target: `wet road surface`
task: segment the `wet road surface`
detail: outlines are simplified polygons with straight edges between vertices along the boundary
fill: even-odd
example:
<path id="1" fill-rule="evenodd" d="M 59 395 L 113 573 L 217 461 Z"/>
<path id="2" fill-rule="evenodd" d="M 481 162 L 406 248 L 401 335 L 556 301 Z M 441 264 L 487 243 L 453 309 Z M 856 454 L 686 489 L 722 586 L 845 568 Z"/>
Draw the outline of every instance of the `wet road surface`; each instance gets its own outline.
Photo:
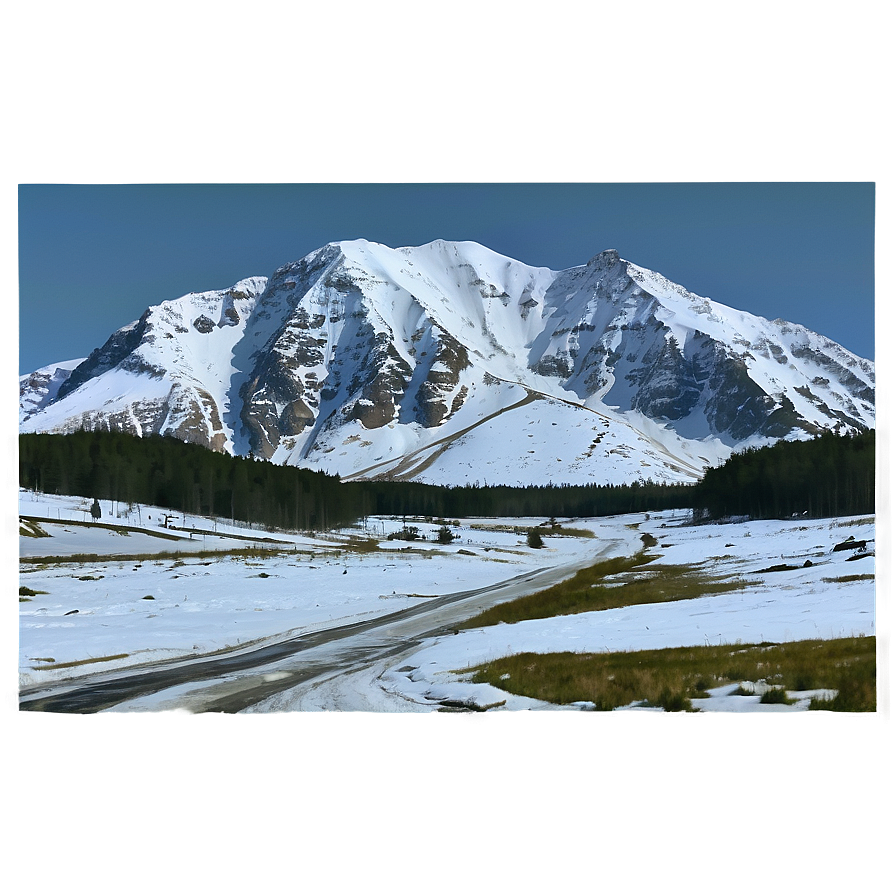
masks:
<path id="1" fill-rule="evenodd" d="M 564 566 L 537 569 L 484 588 L 446 594 L 383 616 L 307 633 L 248 650 L 244 648 L 203 658 L 187 658 L 148 665 L 142 668 L 89 676 L 73 681 L 24 689 L 20 694 L 19 710 L 67 713 L 94 713 L 170 689 L 196 684 L 179 699 L 179 705 L 194 712 L 237 712 L 286 690 L 338 672 L 356 672 L 383 659 L 414 651 L 426 638 L 450 634 L 460 622 L 493 605 L 541 589 L 571 576 L 575 571 L 606 555 L 615 543 L 603 543 L 602 550 Z"/>

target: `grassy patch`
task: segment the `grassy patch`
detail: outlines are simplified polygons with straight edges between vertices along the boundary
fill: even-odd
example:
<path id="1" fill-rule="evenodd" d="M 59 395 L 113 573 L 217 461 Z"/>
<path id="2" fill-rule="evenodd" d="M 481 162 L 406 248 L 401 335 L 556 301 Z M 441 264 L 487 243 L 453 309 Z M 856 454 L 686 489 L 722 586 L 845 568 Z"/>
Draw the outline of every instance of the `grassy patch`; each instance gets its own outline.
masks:
<path id="1" fill-rule="evenodd" d="M 538 530 L 543 537 L 562 536 L 584 538 L 595 538 L 596 534 L 592 530 L 567 526 L 560 524 L 552 525 L 548 522 L 543 522 L 534 527 Z M 532 527 L 515 524 L 481 523 L 464 522 L 472 530 L 491 532 L 509 533 L 525 536 Z"/>
<path id="2" fill-rule="evenodd" d="M 859 581 L 873 580 L 876 576 L 872 573 L 867 574 L 861 574 L 847 575 L 836 577 L 826 577 L 821 580 L 825 583 L 847 583 Z"/>
<path id="3" fill-rule="evenodd" d="M 112 661 L 125 658 L 129 656 L 128 654 L 118 654 L 106 656 L 86 659 L 61 663 L 56 663 L 51 659 L 35 658 L 36 661 L 42 661 L 52 663 L 52 665 L 32 666 L 32 670 L 37 671 L 43 671 L 53 669 L 58 669 L 75 667 L 89 664 Z"/>
<path id="4" fill-rule="evenodd" d="M 600 654 L 555 653 L 551 654 L 524 653 L 496 660 L 472 670 L 474 683 L 486 683 L 512 693 L 560 705 L 589 700 L 599 710 L 610 710 L 638 702 L 672 711 L 692 709 L 691 699 L 704 696 L 707 690 L 727 683 L 765 681 L 787 699 L 786 690 L 833 689 L 839 693 L 832 701 L 813 701 L 809 708 L 845 711 L 874 711 L 876 707 L 876 667 L 875 637 L 820 640 L 773 644 L 708 646 Z M 765 702 L 782 699 L 775 694 Z M 739 689 L 741 694 L 751 694 L 752 690 Z"/>
<path id="5" fill-rule="evenodd" d="M 527 528 L 516 525 L 492 523 L 472 523 L 467 523 L 468 527 L 473 530 L 519 534 L 524 534 Z"/>
<path id="6" fill-rule="evenodd" d="M 49 592 L 39 590 L 35 590 L 30 588 L 26 586 L 20 586 L 19 590 L 19 594 L 20 598 L 31 598 L 31 597 L 43 594 L 48 594 Z"/>
<path id="7" fill-rule="evenodd" d="M 867 667 L 866 674 L 862 675 L 842 676 L 837 687 L 837 694 L 831 698 L 814 698 L 810 701 L 809 710 L 844 711 L 876 711 L 876 682 L 874 672 L 873 658 L 865 661 Z"/>
<path id="8" fill-rule="evenodd" d="M 662 690 L 657 698 L 653 701 L 647 700 L 645 705 L 652 706 L 657 706 L 668 712 L 696 711 L 692 705 L 690 697 L 681 691 L 673 691 L 671 688 L 667 687 Z"/>
<path id="9" fill-rule="evenodd" d="M 20 519 L 19 524 L 19 532 L 20 536 L 38 538 L 51 537 L 38 523 L 32 520 L 24 519 Z"/>
<path id="10" fill-rule="evenodd" d="M 291 549 L 285 550 L 281 544 L 275 547 L 255 547 L 214 550 L 186 551 L 165 551 L 154 553 L 101 555 L 93 554 L 78 554 L 35 557 L 20 557 L 20 563 L 36 566 L 42 566 L 130 562 L 140 562 L 178 560 L 187 561 L 209 559 L 242 558 L 269 558 L 283 554 L 290 555 L 298 552 Z"/>
<path id="11" fill-rule="evenodd" d="M 347 552 L 363 554 L 375 553 L 379 551 L 379 540 L 371 537 L 367 538 L 356 537 L 352 536 L 348 541 L 342 545 L 342 550 Z"/>
<path id="12" fill-rule="evenodd" d="M 769 705 L 790 705 L 797 701 L 788 697 L 786 689 L 782 687 L 773 687 L 764 692 L 760 698 L 760 704 Z"/>
<path id="13" fill-rule="evenodd" d="M 540 592 L 498 605 L 463 623 L 461 627 L 468 628 L 612 608 L 693 598 L 739 590 L 752 583 L 739 580 L 725 581 L 696 570 L 687 565 L 654 565 L 644 568 L 655 560 L 656 556 L 640 552 L 632 557 L 607 559 L 580 571 L 571 578 Z M 617 576 L 637 570 L 625 581 L 605 582 L 609 576 Z"/>
<path id="14" fill-rule="evenodd" d="M 548 530 L 546 534 L 553 536 L 562 536 L 584 538 L 596 538 L 595 534 L 592 530 L 570 527 L 559 525 L 558 526 Z"/>
<path id="15" fill-rule="evenodd" d="M 875 521 L 875 517 L 871 516 L 858 519 L 852 519 L 844 521 L 831 523 L 829 528 L 840 527 L 846 527 L 873 524 Z"/>

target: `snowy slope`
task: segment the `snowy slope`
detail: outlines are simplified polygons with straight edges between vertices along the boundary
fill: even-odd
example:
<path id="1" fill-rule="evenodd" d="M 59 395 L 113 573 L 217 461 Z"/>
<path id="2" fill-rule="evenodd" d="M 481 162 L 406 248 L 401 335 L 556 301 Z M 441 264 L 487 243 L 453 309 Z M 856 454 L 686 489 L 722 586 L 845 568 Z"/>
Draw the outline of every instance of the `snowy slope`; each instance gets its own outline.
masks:
<path id="1" fill-rule="evenodd" d="M 193 294 L 155 306 L 93 353 L 49 399 L 23 410 L 23 431 L 64 431 L 98 428 L 169 434 L 221 450 L 358 477 L 384 476 L 450 483 L 628 482 L 636 478 L 691 482 L 738 446 L 785 437 L 804 437 L 829 428 L 862 429 L 874 426 L 874 365 L 796 324 L 768 320 L 709 301 L 607 249 L 582 266 L 558 272 L 526 265 L 471 242 L 437 242 L 397 249 L 356 239 L 328 245 L 264 278 L 250 278 L 227 290 Z"/>
<path id="2" fill-rule="evenodd" d="M 57 391 L 57 398 L 25 419 L 21 431 L 71 431 L 79 429 L 112 429 L 130 431 L 137 435 L 164 433 L 202 443 L 218 450 L 232 450 L 232 438 L 221 421 L 230 408 L 230 380 L 235 372 L 230 359 L 243 334 L 246 320 L 266 282 L 265 278 L 248 278 L 225 290 L 190 294 L 148 309 L 141 319 L 122 328 L 78 366 Z"/>
<path id="3" fill-rule="evenodd" d="M 60 388 L 70 376 L 73 370 L 86 360 L 81 358 L 75 360 L 60 362 L 41 368 L 27 375 L 20 377 L 19 384 L 20 391 L 19 412 L 19 421 L 20 425 L 24 420 L 55 400 Z"/>

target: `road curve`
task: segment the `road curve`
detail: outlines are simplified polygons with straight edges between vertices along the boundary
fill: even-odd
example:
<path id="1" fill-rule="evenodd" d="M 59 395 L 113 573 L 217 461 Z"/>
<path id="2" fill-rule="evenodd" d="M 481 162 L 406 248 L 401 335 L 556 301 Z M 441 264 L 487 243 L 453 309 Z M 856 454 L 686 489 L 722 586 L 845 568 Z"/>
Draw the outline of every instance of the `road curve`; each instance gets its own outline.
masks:
<path id="1" fill-rule="evenodd" d="M 614 550 L 623 550 L 621 541 L 603 542 L 600 550 L 569 564 L 536 569 L 484 588 L 445 594 L 415 606 L 372 618 L 299 635 L 248 650 L 236 650 L 204 658 L 186 658 L 113 673 L 102 673 L 72 681 L 21 690 L 19 710 L 70 713 L 93 713 L 172 688 L 197 683 L 183 699 L 182 706 L 195 712 L 238 712 L 280 692 L 344 670 L 354 672 L 367 665 L 411 650 L 426 638 L 449 633 L 460 622 L 493 605 L 549 586 L 566 578 Z"/>

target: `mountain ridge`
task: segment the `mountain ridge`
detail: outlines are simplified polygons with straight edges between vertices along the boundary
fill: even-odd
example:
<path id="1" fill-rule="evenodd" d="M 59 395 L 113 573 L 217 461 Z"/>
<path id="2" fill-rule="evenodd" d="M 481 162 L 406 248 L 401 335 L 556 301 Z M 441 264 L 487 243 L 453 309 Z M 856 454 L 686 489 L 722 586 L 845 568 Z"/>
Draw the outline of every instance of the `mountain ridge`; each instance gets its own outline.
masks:
<path id="1" fill-rule="evenodd" d="M 118 330 L 66 377 L 63 366 L 41 398 L 39 372 L 20 379 L 20 426 L 23 431 L 64 431 L 96 427 L 168 434 L 218 450 L 341 473 L 344 478 L 379 475 L 459 484 L 479 479 L 510 484 L 552 482 L 695 481 L 704 467 L 720 462 L 736 448 L 784 437 L 807 437 L 827 429 L 863 430 L 874 426 L 874 364 L 798 324 L 766 319 L 716 303 L 606 249 L 585 264 L 560 271 L 527 265 L 472 242 L 434 241 L 423 246 L 394 249 L 364 240 L 332 242 L 264 277 L 247 277 L 228 289 L 194 293 L 150 307 L 139 320 Z"/>

